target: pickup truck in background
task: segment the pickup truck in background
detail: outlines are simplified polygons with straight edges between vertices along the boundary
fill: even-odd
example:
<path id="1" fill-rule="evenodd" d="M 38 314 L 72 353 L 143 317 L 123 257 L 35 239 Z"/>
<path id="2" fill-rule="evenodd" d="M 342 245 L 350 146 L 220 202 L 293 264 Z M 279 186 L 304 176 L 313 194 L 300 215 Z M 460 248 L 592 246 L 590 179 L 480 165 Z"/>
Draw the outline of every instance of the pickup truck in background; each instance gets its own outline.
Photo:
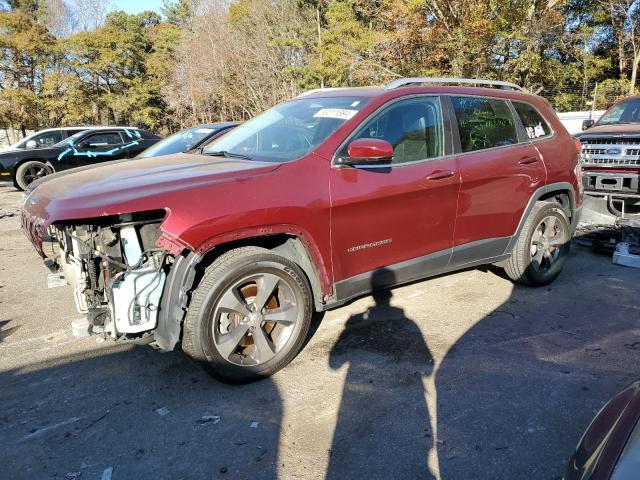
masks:
<path id="1" fill-rule="evenodd" d="M 598 121 L 588 120 L 583 121 L 583 132 L 577 135 L 582 145 L 581 158 L 585 196 L 585 206 L 583 220 L 591 223 L 636 226 L 640 226 L 640 95 L 623 99 L 608 109 Z"/>

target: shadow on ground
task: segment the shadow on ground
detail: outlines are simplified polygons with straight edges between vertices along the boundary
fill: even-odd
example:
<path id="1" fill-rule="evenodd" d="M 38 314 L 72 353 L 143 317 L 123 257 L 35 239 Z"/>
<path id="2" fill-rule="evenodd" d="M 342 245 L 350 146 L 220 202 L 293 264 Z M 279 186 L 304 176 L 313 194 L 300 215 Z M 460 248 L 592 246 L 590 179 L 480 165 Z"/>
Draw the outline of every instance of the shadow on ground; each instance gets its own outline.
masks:
<path id="1" fill-rule="evenodd" d="M 637 302 L 640 271 L 589 260 L 590 252 L 580 252 L 582 262 L 569 260 L 566 270 L 552 286 L 536 289 L 515 287 L 509 299 L 466 330 L 444 353 L 424 331 L 425 320 L 413 319 L 388 294 L 376 295 L 376 306 L 351 316 L 328 356 L 329 366 L 335 370 L 348 363 L 326 475 L 331 478 L 513 479 L 517 478 L 560 479 L 565 463 L 585 427 L 601 404 L 626 384 L 640 376 L 640 307 Z M 281 392 L 271 378 L 246 386 L 229 386 L 216 382 L 180 353 L 161 354 L 147 347 L 124 346 L 0 373 L 0 457 L 5 478 L 64 478 L 68 473 L 81 472 L 81 478 L 98 478 L 105 468 L 114 466 L 114 478 L 197 479 L 203 478 L 276 479 L 282 460 L 280 456 L 283 397 L 298 413 L 294 419 L 304 422 L 325 399 L 312 399 L 312 404 L 299 404 L 295 382 Z M 436 315 L 430 321 L 432 330 L 447 323 Z M 322 367 L 310 362 L 304 366 L 307 374 Z M 317 450 L 306 461 L 322 458 L 326 452 Z M 287 445 L 288 456 L 296 452 L 295 442 Z M 438 459 L 427 462 L 431 449 Z M 461 302 L 443 296 L 440 302 Z M 308 359 L 303 352 L 297 365 Z M 326 425 L 327 436 L 335 425 Z"/>
<path id="2" fill-rule="evenodd" d="M 89 358 L 60 358 L 31 372 L 7 372 L 0 374 L 0 443 L 3 479 L 70 478 L 79 471 L 83 478 L 99 478 L 106 467 L 114 467 L 113 478 L 195 479 L 208 478 L 276 478 L 279 433 L 282 407 L 279 391 L 269 379 L 247 386 L 228 386 L 215 381 L 179 352 L 161 354 L 147 347 L 132 347 Z"/>
<path id="3" fill-rule="evenodd" d="M 327 476 L 342 479 L 350 470 L 365 478 L 511 479 L 516 478 L 561 479 L 567 460 L 593 415 L 611 395 L 640 376 L 640 306 L 637 302 L 640 271 L 592 259 L 584 250 L 579 256 L 589 262 L 574 261 L 578 253 L 572 253 L 565 272 L 553 284 L 540 288 L 514 287 L 509 299 L 468 329 L 440 358 L 431 359 L 428 335 L 425 342 L 414 320 L 384 299 L 363 314 L 351 316 L 329 359 L 333 367 L 349 363 Z M 437 451 L 437 461 L 427 462 L 431 447 Z M 436 386 L 430 393 L 422 386 L 432 382 Z"/>

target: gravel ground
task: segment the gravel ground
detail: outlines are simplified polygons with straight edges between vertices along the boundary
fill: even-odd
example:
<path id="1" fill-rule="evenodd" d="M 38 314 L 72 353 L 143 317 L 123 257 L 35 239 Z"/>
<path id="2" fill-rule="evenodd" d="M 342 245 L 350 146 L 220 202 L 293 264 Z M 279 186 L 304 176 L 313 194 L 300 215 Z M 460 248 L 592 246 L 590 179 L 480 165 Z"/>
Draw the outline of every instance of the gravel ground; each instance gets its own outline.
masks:
<path id="1" fill-rule="evenodd" d="M 157 479 L 332 478 L 403 479 L 561 479 L 568 457 L 591 418 L 610 396 L 640 375 L 640 305 L 638 301 L 640 270 L 616 266 L 607 258 L 575 246 L 562 276 L 549 287 L 538 289 L 515 287 L 496 271 L 475 269 L 408 285 L 374 297 L 366 297 L 324 315 L 305 349 L 289 367 L 267 380 L 244 386 L 229 386 L 215 381 L 179 352 L 160 353 L 147 346 L 74 338 L 69 327 L 76 314 L 69 287 L 47 288 L 45 267 L 20 230 L 16 206 L 21 194 L 9 186 L 0 187 L 0 477 L 10 479 L 103 479 Z"/>

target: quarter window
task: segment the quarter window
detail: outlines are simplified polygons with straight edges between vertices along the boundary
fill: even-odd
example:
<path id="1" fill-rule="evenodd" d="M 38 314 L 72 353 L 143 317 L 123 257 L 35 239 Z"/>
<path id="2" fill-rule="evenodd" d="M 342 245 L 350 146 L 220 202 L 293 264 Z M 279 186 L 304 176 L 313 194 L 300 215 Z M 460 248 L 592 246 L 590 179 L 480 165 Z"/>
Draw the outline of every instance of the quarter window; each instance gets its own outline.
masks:
<path id="1" fill-rule="evenodd" d="M 462 151 L 466 152 L 511 145 L 519 143 L 514 119 L 506 101 L 488 98 L 472 97 L 451 97 L 457 121 Z"/>
<path id="2" fill-rule="evenodd" d="M 542 116 L 532 105 L 521 102 L 512 102 L 515 109 L 526 131 L 527 135 L 530 139 L 536 139 L 548 136 L 552 133 L 551 129 L 546 121 Z"/>
<path id="3" fill-rule="evenodd" d="M 396 164 L 422 160 L 443 156 L 443 125 L 439 99 L 435 97 L 417 97 L 396 102 L 378 114 L 364 125 L 351 140 L 367 138 L 381 139 L 390 143 L 394 149 L 392 163 Z M 341 152 L 340 157 L 348 157 L 346 146 Z"/>
<path id="4" fill-rule="evenodd" d="M 32 137 L 29 141 L 33 141 L 37 144 L 32 148 L 45 148 L 49 147 L 62 140 L 62 133 L 58 131 L 48 132 Z M 24 141 L 25 145 L 29 142 L 25 142 Z"/>

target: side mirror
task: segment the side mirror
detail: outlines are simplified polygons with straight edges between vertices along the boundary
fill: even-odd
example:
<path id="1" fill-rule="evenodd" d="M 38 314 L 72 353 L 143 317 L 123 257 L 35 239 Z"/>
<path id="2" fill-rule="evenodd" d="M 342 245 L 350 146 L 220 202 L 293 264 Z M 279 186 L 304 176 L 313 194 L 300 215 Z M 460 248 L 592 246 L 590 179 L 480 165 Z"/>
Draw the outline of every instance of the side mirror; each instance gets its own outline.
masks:
<path id="1" fill-rule="evenodd" d="M 582 121 L 582 130 L 584 131 L 590 128 L 594 125 L 595 121 L 592 119 L 587 119 Z"/>
<path id="2" fill-rule="evenodd" d="M 389 163 L 393 156 L 393 146 L 388 142 L 384 140 L 371 138 L 364 138 L 355 140 L 349 144 L 347 151 L 349 158 L 343 160 L 342 163 L 355 165 L 364 164 Z"/>
<path id="3" fill-rule="evenodd" d="M 28 149 L 32 149 L 37 147 L 37 142 L 34 140 L 29 140 L 26 144 L 26 148 Z"/>

